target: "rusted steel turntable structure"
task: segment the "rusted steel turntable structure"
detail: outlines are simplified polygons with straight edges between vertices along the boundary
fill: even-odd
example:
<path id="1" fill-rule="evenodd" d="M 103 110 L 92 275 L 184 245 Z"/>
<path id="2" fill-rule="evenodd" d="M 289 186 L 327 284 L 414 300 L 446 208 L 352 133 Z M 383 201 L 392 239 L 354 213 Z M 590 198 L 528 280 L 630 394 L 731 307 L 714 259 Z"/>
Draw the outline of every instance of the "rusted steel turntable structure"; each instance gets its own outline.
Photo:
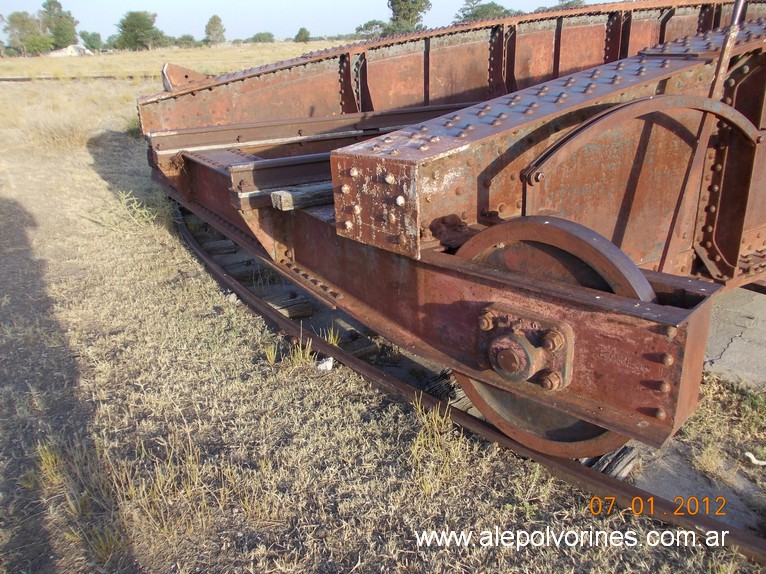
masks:
<path id="1" fill-rule="evenodd" d="M 766 2 L 647 2 L 607 4 L 469 24 L 327 50 L 289 61 L 213 78 L 170 64 L 163 71 L 165 92 L 139 100 L 139 113 L 153 171 L 170 196 L 330 306 L 341 308 L 401 347 L 452 370 L 471 401 L 500 431 L 534 450 L 557 456 L 578 457 L 605 453 L 632 438 L 660 447 L 696 408 L 712 301 L 717 292 L 762 280 L 766 274 L 766 160 L 762 142 L 766 123 Z"/>

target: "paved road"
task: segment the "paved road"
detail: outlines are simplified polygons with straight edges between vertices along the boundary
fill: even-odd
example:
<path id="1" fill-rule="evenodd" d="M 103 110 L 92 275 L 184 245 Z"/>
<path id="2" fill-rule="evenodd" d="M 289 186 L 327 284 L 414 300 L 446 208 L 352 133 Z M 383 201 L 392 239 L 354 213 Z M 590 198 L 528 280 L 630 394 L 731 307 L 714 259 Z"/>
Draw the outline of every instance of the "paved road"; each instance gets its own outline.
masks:
<path id="1" fill-rule="evenodd" d="M 711 327 L 706 350 L 706 370 L 728 380 L 762 388 L 766 386 L 766 295 L 743 289 L 736 289 L 719 297 L 714 307 Z"/>

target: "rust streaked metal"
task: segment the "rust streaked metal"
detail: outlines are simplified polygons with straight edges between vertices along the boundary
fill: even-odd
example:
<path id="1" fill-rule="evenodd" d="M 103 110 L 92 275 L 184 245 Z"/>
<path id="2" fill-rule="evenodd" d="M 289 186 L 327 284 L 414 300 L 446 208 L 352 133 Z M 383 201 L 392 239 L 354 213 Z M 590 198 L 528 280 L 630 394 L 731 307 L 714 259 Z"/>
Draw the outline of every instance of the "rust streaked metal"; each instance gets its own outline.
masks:
<path id="1" fill-rule="evenodd" d="M 165 92 L 139 100 L 139 112 L 155 176 L 174 198 L 244 246 L 270 259 L 273 266 L 330 305 L 340 307 L 405 349 L 453 369 L 498 427 L 549 454 L 576 456 L 607 449 L 628 437 L 656 446 L 664 444 L 696 408 L 712 302 L 716 293 L 766 278 L 766 168 L 763 135 L 766 128 L 766 2 L 751 2 L 744 8 L 725 2 L 648 1 L 592 6 L 475 23 L 326 50 L 286 62 L 211 79 L 174 66 L 164 68 Z M 532 429 L 537 438 L 521 432 L 523 417 L 551 420 Z M 562 421 L 573 421 L 580 430 L 558 433 L 551 430 Z M 311 203 L 298 200 L 312 189 Z"/>

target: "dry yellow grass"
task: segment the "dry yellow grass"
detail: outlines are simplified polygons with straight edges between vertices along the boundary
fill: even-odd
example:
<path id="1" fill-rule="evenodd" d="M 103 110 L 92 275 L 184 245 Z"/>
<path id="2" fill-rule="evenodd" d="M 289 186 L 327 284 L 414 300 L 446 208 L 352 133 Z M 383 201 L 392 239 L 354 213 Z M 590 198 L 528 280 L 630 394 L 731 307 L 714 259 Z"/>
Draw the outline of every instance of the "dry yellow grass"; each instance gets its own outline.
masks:
<path id="1" fill-rule="evenodd" d="M 0 134 L 9 145 L 0 158 L 0 432 L 0 569 L 10 572 L 578 572 L 657 571 L 753 572 L 753 565 L 723 549 L 625 548 L 417 548 L 416 529 L 595 529 L 645 532 L 662 526 L 638 517 L 591 518 L 587 495 L 556 480 L 536 464 L 455 430 L 447 419 L 389 399 L 343 366 L 327 374 L 316 371 L 301 352 L 280 361 L 276 351 L 285 347 L 263 322 L 229 301 L 175 235 L 160 192 L 150 179 L 143 142 L 126 132 L 133 124 L 135 96 L 157 90 L 155 82 L 105 82 L 9 85 L 0 90 Z M 80 126 L 79 133 L 56 140 L 51 129 L 27 130 L 41 116 Z"/>
<path id="2" fill-rule="evenodd" d="M 184 49 L 160 49 L 149 51 L 100 54 L 88 57 L 54 58 L 45 56 L 25 58 L 0 58 L 0 77 L 78 77 L 113 76 L 124 78 L 131 76 L 158 75 L 164 63 L 169 62 L 185 66 L 207 74 L 217 74 L 255 67 L 263 64 L 290 59 L 311 51 L 321 50 L 338 44 L 338 42 L 314 41 L 307 43 L 279 42 L 264 44 L 246 44 Z"/>

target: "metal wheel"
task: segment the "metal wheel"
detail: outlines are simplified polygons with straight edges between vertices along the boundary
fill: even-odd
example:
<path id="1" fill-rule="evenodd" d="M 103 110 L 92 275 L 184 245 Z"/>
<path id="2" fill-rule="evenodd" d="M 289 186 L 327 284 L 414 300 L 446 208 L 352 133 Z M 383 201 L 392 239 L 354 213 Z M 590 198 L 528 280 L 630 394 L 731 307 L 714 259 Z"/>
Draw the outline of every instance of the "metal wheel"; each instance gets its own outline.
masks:
<path id="1" fill-rule="evenodd" d="M 470 239 L 457 251 L 457 256 L 482 263 L 494 269 L 520 273 L 543 283 L 553 281 L 592 288 L 644 301 L 653 301 L 655 297 L 653 290 L 641 272 L 622 251 L 602 236 L 576 223 L 553 217 L 536 216 L 519 218 L 489 228 Z M 477 381 L 459 373 L 454 374 L 468 397 L 490 422 L 507 435 L 528 447 L 550 455 L 574 458 L 599 455 L 617 448 L 627 442 L 627 437 L 582 420 L 556 409 L 494 386 Z"/>

